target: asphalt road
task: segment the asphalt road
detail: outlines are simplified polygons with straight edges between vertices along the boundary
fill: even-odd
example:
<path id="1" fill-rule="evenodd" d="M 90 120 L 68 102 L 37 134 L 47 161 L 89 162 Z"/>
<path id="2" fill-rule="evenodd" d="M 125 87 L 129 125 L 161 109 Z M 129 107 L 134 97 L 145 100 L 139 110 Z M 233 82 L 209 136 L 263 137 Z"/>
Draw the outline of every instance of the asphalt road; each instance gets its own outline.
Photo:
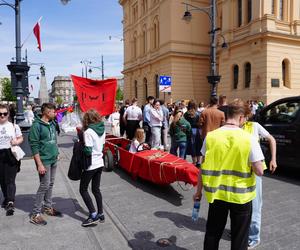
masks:
<path id="1" fill-rule="evenodd" d="M 191 221 L 192 197 L 194 190 L 185 191 L 176 183 L 166 186 L 159 186 L 139 179 L 134 181 L 129 174 L 118 168 L 112 172 L 107 172 L 103 174 L 101 182 L 101 188 L 105 205 L 106 211 L 110 216 L 117 227 L 128 242 L 128 246 L 134 249 L 161 249 L 156 242 L 162 238 L 167 238 L 172 243 L 170 247 L 166 247 L 163 249 L 202 249 L 206 222 L 208 205 L 204 198 L 201 202 L 200 217 L 198 222 L 194 223 Z M 279 167 L 279 171 L 274 175 L 266 174 L 263 178 L 263 201 L 261 245 L 256 249 L 266 249 L 270 250 L 283 249 L 300 249 L 300 170 L 285 170 Z M 67 158 L 71 157 L 72 144 L 71 140 L 72 136 L 70 134 L 60 136 L 59 141 L 60 147 L 66 156 L 66 162 L 63 166 L 67 166 Z M 220 243 L 220 249 L 230 249 L 230 240 L 227 235 L 230 225 L 228 221 L 225 232 Z"/>

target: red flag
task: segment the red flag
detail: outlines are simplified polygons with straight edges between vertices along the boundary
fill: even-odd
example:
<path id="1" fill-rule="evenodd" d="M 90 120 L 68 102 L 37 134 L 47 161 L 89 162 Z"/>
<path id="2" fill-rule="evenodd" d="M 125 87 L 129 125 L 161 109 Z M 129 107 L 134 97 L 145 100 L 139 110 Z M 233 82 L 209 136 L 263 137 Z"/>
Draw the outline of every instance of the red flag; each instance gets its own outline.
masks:
<path id="1" fill-rule="evenodd" d="M 90 109 L 94 109 L 98 111 L 102 116 L 108 115 L 114 112 L 114 108 L 116 96 L 117 84 L 117 79 L 97 80 L 89 79 L 71 75 L 71 76 L 79 103 L 82 111 L 85 112 Z"/>
<path id="2" fill-rule="evenodd" d="M 41 17 L 38 22 L 36 24 L 33 29 L 33 32 L 37 40 L 38 46 L 37 46 L 40 52 L 41 52 L 41 48 L 42 50 L 41 46 L 40 31 L 40 23 Z"/>

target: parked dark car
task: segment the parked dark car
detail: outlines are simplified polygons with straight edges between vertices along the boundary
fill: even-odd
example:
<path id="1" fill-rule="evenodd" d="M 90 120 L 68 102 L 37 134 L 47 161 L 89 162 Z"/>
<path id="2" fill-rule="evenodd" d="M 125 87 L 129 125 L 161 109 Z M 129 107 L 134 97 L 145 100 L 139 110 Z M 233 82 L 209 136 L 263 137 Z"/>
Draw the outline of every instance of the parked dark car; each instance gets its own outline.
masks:
<path id="1" fill-rule="evenodd" d="M 300 168 L 300 96 L 295 96 L 281 99 L 276 101 L 265 107 L 260 111 L 256 117 L 256 121 L 257 121 L 276 139 L 277 145 L 277 162 L 279 166 L 286 167 L 293 167 Z M 262 141 L 262 147 L 265 153 L 266 159 L 270 159 L 270 155 L 269 148 L 266 141 Z"/>

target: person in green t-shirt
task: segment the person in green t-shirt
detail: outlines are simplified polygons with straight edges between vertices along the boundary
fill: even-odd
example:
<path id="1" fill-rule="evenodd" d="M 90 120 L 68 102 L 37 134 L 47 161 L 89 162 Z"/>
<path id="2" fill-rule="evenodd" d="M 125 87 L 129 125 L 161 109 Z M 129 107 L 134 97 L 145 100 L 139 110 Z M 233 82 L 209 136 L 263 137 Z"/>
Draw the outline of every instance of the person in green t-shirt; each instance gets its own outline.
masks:
<path id="1" fill-rule="evenodd" d="M 179 148 L 179 157 L 184 159 L 187 145 L 187 139 L 191 134 L 191 126 L 189 122 L 183 117 L 183 111 L 179 109 L 175 109 L 174 114 L 174 118 L 170 126 L 169 133 L 171 137 L 171 144 L 170 153 L 177 156 L 177 151 Z"/>
<path id="2" fill-rule="evenodd" d="M 51 103 L 44 103 L 41 108 L 42 118 L 36 117 L 29 131 L 29 143 L 31 147 L 32 153 L 40 179 L 40 185 L 37 192 L 33 211 L 29 221 L 36 225 L 46 225 L 47 223 L 41 215 L 42 211 L 49 216 L 53 216 L 62 217 L 62 213 L 53 208 L 52 203 L 52 191 L 56 175 L 58 152 L 56 129 L 55 118 L 55 105 Z"/>

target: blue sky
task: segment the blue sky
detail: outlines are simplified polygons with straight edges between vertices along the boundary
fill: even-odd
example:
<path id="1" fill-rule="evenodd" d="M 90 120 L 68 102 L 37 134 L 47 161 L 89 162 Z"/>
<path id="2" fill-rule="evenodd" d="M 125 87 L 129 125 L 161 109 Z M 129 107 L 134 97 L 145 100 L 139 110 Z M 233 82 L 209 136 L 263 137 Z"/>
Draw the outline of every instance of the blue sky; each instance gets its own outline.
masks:
<path id="1" fill-rule="evenodd" d="M 41 23 L 42 52 L 38 51 L 35 37 L 32 35 L 22 48 L 22 56 L 25 57 L 25 48 L 28 52 L 28 61 L 35 63 L 45 63 L 47 83 L 49 88 L 55 76 L 60 75 L 71 75 L 69 74 L 81 75 L 82 71 L 82 66 L 79 61 L 87 59 L 92 62 L 92 66 L 101 66 L 101 56 L 103 53 L 104 59 L 105 76 L 120 76 L 123 66 L 123 44 L 117 37 L 122 38 L 122 9 L 117 0 L 72 0 L 66 5 L 62 5 L 60 0 L 21 0 L 21 21 L 22 43 L 32 30 L 39 17 L 43 16 Z M 0 51 L 0 78 L 10 74 L 6 66 L 15 55 L 15 34 L 14 11 L 8 7 L 0 6 Z M 39 81 L 34 77 L 30 77 L 29 79 L 34 88 L 33 95 L 37 96 L 39 85 Z M 29 75 L 39 73 L 39 67 L 33 65 L 30 70 Z M 101 73 L 99 69 L 94 69 L 90 77 L 101 77 Z M 7 2 L 14 3 L 14 0 L 6 0 Z M 117 38 L 109 39 L 110 35 Z"/>

